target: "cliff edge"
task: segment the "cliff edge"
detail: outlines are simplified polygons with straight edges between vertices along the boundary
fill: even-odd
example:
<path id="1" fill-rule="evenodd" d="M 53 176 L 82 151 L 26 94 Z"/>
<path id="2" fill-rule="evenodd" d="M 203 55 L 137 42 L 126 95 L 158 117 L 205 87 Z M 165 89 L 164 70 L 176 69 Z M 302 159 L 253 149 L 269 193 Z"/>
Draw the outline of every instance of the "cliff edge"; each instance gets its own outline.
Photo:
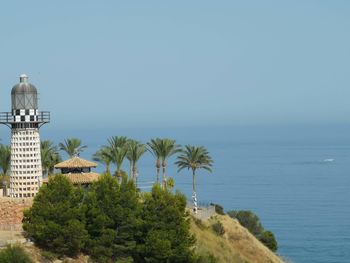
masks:
<path id="1" fill-rule="evenodd" d="M 247 263 L 283 263 L 284 261 L 271 251 L 252 235 L 247 229 L 240 225 L 238 221 L 233 219 L 226 215 L 220 215 L 216 214 L 205 220 L 201 220 L 191 216 L 191 232 L 194 233 L 197 239 L 196 245 L 196 249 L 200 254 L 209 256 L 212 255 L 216 258 L 218 262 Z M 220 235 L 215 232 L 212 227 L 216 222 L 221 222 L 224 230 L 224 234 Z"/>

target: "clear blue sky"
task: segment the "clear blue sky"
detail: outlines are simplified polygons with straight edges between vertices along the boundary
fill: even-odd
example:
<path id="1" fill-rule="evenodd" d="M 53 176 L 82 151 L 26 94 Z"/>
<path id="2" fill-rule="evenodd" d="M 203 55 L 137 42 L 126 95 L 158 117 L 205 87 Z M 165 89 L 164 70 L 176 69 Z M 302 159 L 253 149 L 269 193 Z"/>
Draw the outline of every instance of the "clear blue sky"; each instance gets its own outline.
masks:
<path id="1" fill-rule="evenodd" d="M 350 116 L 350 1 L 195 1 L 8 1 L 0 3 L 0 111 L 10 110 L 10 88 L 18 82 L 19 73 L 27 73 L 40 92 L 40 109 L 52 111 L 52 127 L 64 127 L 68 125 L 87 127 L 93 122 L 96 127 L 192 126 L 313 123 L 348 123 Z"/>

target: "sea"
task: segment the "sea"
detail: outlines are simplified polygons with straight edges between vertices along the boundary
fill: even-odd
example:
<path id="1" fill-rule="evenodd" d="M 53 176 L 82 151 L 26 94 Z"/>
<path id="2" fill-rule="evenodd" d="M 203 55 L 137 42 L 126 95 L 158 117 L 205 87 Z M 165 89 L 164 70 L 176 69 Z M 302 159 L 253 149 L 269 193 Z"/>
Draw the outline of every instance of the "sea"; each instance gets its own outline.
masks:
<path id="1" fill-rule="evenodd" d="M 89 147 L 80 155 L 84 158 L 91 159 L 94 152 L 106 143 L 110 136 L 127 136 L 146 143 L 150 138 L 165 137 L 176 139 L 179 144 L 204 145 L 214 160 L 213 172 L 197 171 L 197 195 L 200 204 L 219 203 L 226 210 L 250 210 L 258 215 L 265 229 L 272 231 L 276 236 L 278 243 L 278 253 L 288 262 L 311 263 L 350 263 L 350 125 L 346 124 L 303 124 L 301 125 L 266 125 L 228 126 L 174 127 L 96 128 L 92 127 L 83 129 L 58 128 L 42 127 L 41 138 L 61 142 L 65 138 L 76 137 Z M 155 161 L 151 154 L 146 153 L 138 164 L 138 186 L 144 191 L 149 191 L 156 178 Z M 190 199 L 192 194 L 191 172 L 186 170 L 179 172 L 174 164 L 176 158 L 169 158 L 167 174 L 175 180 L 175 188 L 181 191 Z M 129 171 L 127 160 L 124 165 L 124 170 Z M 99 165 L 96 171 L 103 171 L 103 165 Z"/>

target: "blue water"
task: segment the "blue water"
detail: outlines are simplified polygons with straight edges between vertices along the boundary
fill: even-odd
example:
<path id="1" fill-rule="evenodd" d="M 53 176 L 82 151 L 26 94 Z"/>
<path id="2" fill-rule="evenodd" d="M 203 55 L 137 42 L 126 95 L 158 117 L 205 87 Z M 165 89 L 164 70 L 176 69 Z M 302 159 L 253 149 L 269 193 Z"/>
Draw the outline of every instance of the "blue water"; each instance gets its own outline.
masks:
<path id="1" fill-rule="evenodd" d="M 278 253 L 293 262 L 339 262 L 350 262 L 350 195 L 349 191 L 350 181 L 350 126 L 335 126 L 330 125 L 322 127 L 279 127 L 207 128 L 145 129 L 115 129 L 72 131 L 52 131 L 49 127 L 42 130 L 42 137 L 62 142 L 63 138 L 77 136 L 89 147 L 82 156 L 86 158 L 91 158 L 92 153 L 100 146 L 106 143 L 106 138 L 112 135 L 125 135 L 144 141 L 157 136 L 167 136 L 177 139 L 180 144 L 197 144 L 206 146 L 215 161 L 214 172 L 210 174 L 206 172 L 198 172 L 198 198 L 201 203 L 215 202 L 224 206 L 225 210 L 236 209 L 249 209 L 258 214 L 265 228 L 270 230 L 276 235 L 279 245 Z M 149 153 L 139 163 L 139 185 L 145 191 L 155 179 L 154 161 Z M 168 175 L 175 179 L 177 188 L 191 197 L 191 175 L 186 170 L 178 174 L 172 160 L 169 160 Z M 128 171 L 127 162 L 124 169 Z M 327 159 L 335 159 L 332 161 L 324 161 Z M 103 167 L 98 167 L 101 172 Z"/>

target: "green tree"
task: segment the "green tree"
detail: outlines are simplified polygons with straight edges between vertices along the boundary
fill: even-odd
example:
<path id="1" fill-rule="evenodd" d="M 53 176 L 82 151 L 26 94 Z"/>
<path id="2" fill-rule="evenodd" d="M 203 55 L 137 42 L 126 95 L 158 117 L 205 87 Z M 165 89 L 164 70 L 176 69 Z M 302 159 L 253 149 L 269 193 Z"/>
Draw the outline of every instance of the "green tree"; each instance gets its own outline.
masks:
<path id="1" fill-rule="evenodd" d="M 198 209 L 197 205 L 196 188 L 196 170 L 201 169 L 208 170 L 206 171 L 212 172 L 212 169 L 211 169 L 213 162 L 212 158 L 209 156 L 209 152 L 202 146 L 197 147 L 189 145 L 186 145 L 184 150 L 182 150 L 180 155 L 179 155 L 175 164 L 179 167 L 178 172 L 185 168 L 192 171 L 193 200 L 194 206 L 194 211 L 196 214 Z"/>
<path id="2" fill-rule="evenodd" d="M 7 245 L 6 249 L 0 250 L 0 263 L 31 263 L 33 262 L 29 256 L 24 250 L 23 248 L 18 245 Z"/>
<path id="3" fill-rule="evenodd" d="M 67 153 L 69 157 L 74 157 L 72 156 L 78 155 L 82 152 L 83 152 L 86 147 L 87 149 L 87 146 L 85 145 L 80 145 L 82 144 L 80 139 L 76 138 L 69 138 L 64 140 L 64 143 L 59 143 L 59 149 L 62 150 Z"/>
<path id="4" fill-rule="evenodd" d="M 176 141 L 171 139 L 165 138 L 160 140 L 160 150 L 161 156 L 162 170 L 163 184 L 163 188 L 166 188 L 167 179 L 166 172 L 167 164 L 167 160 L 173 155 L 181 151 L 180 146 L 176 144 Z"/>
<path id="5" fill-rule="evenodd" d="M 10 147 L 6 145 L 0 144 L 0 169 L 2 170 L 2 174 L 5 175 L 7 175 L 10 169 L 11 151 Z"/>
<path id="6" fill-rule="evenodd" d="M 195 242 L 195 238 L 189 233 L 190 225 L 185 208 L 186 208 L 186 198 L 178 192 L 175 195 L 166 189 L 163 189 L 157 184 L 153 186 L 151 193 L 146 193 L 144 197 L 143 210 L 142 214 L 143 222 L 143 228 L 141 241 L 138 247 L 139 254 L 139 258 L 135 258 L 137 262 L 193 262 L 194 259 L 193 246 Z"/>
<path id="7" fill-rule="evenodd" d="M 156 181 L 158 185 L 160 182 L 160 177 L 161 159 L 162 155 L 161 150 L 161 141 L 163 141 L 159 138 L 155 138 L 157 139 L 151 139 L 151 141 L 147 143 L 147 150 L 153 155 L 156 160 L 156 165 L 155 163 L 156 171 Z"/>
<path id="8" fill-rule="evenodd" d="M 146 146 L 143 144 L 137 141 L 133 140 L 129 140 L 127 144 L 127 159 L 130 161 L 131 171 L 130 178 L 134 181 L 135 185 L 137 181 L 136 179 L 138 170 L 137 169 L 137 162 L 146 151 Z"/>
<path id="9" fill-rule="evenodd" d="M 34 199 L 32 207 L 28 210 L 24 212 L 23 227 L 26 233 L 27 237 L 34 241 L 36 245 L 57 254 L 62 255 L 74 256 L 78 254 L 84 246 L 88 236 L 84 223 L 84 211 L 81 206 L 84 193 L 82 189 L 74 187 L 68 179 L 62 175 L 57 175 L 49 179 L 48 185 L 43 185 Z"/>
<path id="10" fill-rule="evenodd" d="M 48 175 L 53 173 L 54 169 L 54 165 L 60 162 L 61 162 L 61 158 L 58 152 L 58 148 L 54 145 L 52 141 L 46 140 L 42 141 L 41 142 L 41 158 L 43 173 L 44 175 Z"/>
<path id="11" fill-rule="evenodd" d="M 105 171 L 106 173 L 110 173 L 110 165 L 112 161 L 111 150 L 111 148 L 107 146 L 102 146 L 93 156 L 93 160 L 101 163 L 105 165 Z"/>
<path id="12" fill-rule="evenodd" d="M 86 247 L 86 252 L 90 254 L 99 262 L 108 262 L 113 258 L 113 262 L 117 260 L 126 260 L 135 253 L 139 232 L 141 204 L 138 197 L 138 193 L 133 182 L 124 176 L 120 186 L 117 179 L 107 173 L 91 186 L 84 202 L 86 214 L 86 228 L 89 234 L 89 240 Z"/>

